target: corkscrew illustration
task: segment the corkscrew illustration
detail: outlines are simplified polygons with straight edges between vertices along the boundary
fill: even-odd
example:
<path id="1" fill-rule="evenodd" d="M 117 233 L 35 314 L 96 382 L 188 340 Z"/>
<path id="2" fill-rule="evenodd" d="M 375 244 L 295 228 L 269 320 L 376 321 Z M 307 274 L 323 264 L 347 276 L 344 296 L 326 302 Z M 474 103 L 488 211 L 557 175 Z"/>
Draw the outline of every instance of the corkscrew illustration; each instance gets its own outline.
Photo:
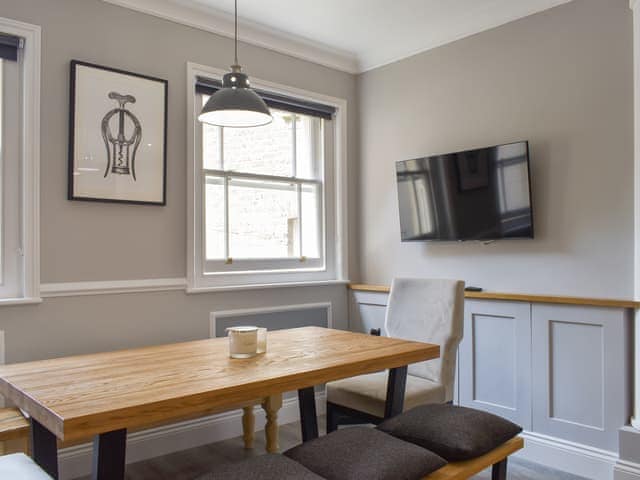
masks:
<path id="1" fill-rule="evenodd" d="M 113 174 L 132 175 L 134 182 L 136 179 L 135 164 L 136 156 L 142 137 L 142 127 L 140 121 L 131 111 L 126 108 L 126 104 L 132 104 L 136 102 L 136 98 L 131 95 L 123 95 L 116 92 L 109 92 L 108 97 L 118 103 L 118 107 L 111 110 L 103 117 L 101 129 L 103 138 L 107 152 L 107 163 L 104 178 L 108 177 L 109 171 Z"/>

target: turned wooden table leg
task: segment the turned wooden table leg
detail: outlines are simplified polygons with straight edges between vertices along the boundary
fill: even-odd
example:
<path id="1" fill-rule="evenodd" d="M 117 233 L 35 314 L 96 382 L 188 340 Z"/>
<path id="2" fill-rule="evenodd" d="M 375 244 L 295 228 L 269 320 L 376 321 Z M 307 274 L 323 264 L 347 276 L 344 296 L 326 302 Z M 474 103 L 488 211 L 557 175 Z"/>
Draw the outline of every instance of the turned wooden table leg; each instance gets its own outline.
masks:
<path id="1" fill-rule="evenodd" d="M 243 412 L 242 423 L 243 431 L 244 449 L 252 449 L 254 444 L 255 419 L 253 406 L 248 406 L 243 408 Z"/>
<path id="2" fill-rule="evenodd" d="M 275 396 L 268 397 L 263 400 L 262 407 L 266 414 L 266 424 L 265 428 L 266 442 L 266 449 L 268 453 L 277 453 L 279 449 L 278 436 L 278 428 L 277 417 L 279 409 L 282 407 L 282 395 L 273 395 Z"/>

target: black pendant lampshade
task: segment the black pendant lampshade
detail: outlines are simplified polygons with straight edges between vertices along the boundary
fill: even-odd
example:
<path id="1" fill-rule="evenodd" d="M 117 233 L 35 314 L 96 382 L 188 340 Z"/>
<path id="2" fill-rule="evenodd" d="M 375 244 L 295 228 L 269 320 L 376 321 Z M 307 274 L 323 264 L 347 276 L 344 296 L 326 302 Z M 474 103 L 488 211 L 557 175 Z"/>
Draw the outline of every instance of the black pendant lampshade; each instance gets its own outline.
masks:
<path id="1" fill-rule="evenodd" d="M 250 88 L 250 83 L 247 75 L 243 73 L 237 59 L 237 47 L 238 43 L 237 30 L 237 0 L 235 4 L 235 63 L 231 67 L 231 73 L 224 74 L 222 88 L 212 95 L 203 108 L 198 118 L 200 122 L 223 127 L 252 127 L 266 125 L 272 121 L 272 117 L 266 104 L 258 94 Z"/>
<path id="2" fill-rule="evenodd" d="M 203 108 L 198 118 L 201 122 L 218 126 L 229 127 L 249 127 L 265 125 L 271 122 L 272 118 L 268 107 L 259 95 L 249 87 L 249 80 L 247 74 L 241 73 L 239 65 L 233 65 L 231 73 L 224 74 L 222 88 L 212 95 Z"/>

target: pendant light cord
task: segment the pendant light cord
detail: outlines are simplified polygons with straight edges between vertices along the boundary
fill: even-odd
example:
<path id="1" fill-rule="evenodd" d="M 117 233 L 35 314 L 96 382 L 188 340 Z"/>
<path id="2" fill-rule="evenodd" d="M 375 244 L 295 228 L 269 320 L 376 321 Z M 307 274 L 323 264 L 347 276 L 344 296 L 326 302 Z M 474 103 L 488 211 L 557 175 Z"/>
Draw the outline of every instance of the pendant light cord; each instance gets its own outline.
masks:
<path id="1" fill-rule="evenodd" d="M 235 0 L 235 42 L 234 59 L 234 63 L 237 67 L 238 63 L 238 13 L 237 0 Z"/>

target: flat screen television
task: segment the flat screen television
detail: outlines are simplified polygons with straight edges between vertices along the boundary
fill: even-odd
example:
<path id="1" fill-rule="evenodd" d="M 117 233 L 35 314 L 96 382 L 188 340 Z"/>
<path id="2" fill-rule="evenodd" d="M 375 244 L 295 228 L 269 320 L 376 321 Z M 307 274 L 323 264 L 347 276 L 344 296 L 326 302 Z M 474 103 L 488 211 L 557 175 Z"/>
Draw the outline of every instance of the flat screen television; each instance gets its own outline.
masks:
<path id="1" fill-rule="evenodd" d="M 508 238 L 533 238 L 534 232 L 531 200 L 528 141 L 519 142 L 448 154 L 431 156 L 397 162 L 396 166 L 401 235 L 402 241 L 494 240 Z"/>

